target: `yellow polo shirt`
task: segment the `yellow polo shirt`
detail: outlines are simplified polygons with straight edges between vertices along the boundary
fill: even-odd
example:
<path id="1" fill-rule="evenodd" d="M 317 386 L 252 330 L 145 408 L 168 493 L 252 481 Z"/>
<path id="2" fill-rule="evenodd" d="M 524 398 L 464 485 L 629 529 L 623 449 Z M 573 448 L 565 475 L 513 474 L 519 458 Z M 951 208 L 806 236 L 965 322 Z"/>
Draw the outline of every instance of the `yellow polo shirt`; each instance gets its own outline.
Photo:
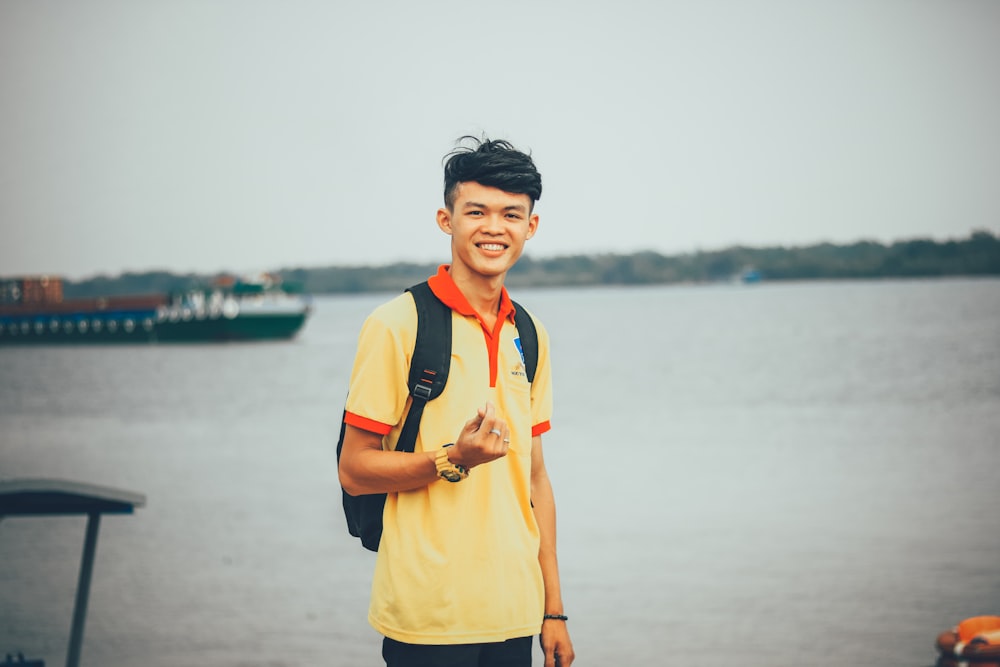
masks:
<path id="1" fill-rule="evenodd" d="M 534 382 L 529 384 L 517 343 L 511 303 L 505 289 L 495 330 L 488 331 L 443 267 L 428 281 L 434 293 L 452 308 L 453 338 L 450 372 L 443 394 L 426 405 L 414 451 L 432 451 L 456 440 L 464 424 L 490 400 L 510 427 L 511 441 L 508 456 L 472 469 L 468 478 L 455 484 L 440 480 L 418 490 L 388 494 L 384 512 L 384 526 L 374 572 L 369 621 L 378 632 L 398 641 L 417 644 L 456 644 L 495 642 L 537 634 L 542 622 L 544 589 L 538 560 L 539 532 L 530 503 L 531 439 L 550 428 L 552 400 L 548 334 L 536 318 L 540 354 Z M 409 406 L 407 380 L 417 325 L 416 309 L 411 296 L 405 293 L 374 310 L 363 325 L 349 389 L 346 422 L 383 436 L 383 448 L 394 448 Z"/>

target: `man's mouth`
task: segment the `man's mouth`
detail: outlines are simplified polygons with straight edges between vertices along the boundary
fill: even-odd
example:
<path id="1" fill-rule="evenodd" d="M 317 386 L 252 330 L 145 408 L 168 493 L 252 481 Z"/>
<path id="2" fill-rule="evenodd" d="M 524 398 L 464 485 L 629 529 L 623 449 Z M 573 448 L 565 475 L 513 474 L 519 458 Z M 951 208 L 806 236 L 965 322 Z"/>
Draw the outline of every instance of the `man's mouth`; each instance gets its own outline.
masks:
<path id="1" fill-rule="evenodd" d="M 476 246 L 484 250 L 491 251 L 502 251 L 506 249 L 506 245 L 498 243 L 481 243 Z"/>

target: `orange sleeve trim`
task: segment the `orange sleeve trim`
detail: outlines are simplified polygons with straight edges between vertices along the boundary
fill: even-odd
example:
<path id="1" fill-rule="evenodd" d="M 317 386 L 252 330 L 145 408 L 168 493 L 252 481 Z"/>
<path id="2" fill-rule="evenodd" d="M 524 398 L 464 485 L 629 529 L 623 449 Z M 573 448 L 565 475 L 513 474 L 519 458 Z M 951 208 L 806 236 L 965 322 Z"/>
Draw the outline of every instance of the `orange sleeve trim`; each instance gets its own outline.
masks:
<path id="1" fill-rule="evenodd" d="M 392 425 L 387 425 L 382 423 L 347 411 L 344 419 L 345 423 L 360 429 L 375 433 L 382 436 L 387 435 L 392 429 Z"/>
<path id="2" fill-rule="evenodd" d="M 551 430 L 551 424 L 548 420 L 541 423 L 537 424 L 532 427 L 532 437 L 539 436 Z"/>

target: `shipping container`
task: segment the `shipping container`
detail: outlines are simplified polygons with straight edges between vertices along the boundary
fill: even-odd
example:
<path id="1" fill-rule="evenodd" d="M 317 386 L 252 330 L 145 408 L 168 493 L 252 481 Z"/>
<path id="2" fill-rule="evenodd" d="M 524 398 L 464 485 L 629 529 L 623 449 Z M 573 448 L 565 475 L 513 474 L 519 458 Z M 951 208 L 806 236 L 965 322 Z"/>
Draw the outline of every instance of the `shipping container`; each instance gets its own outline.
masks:
<path id="1" fill-rule="evenodd" d="M 20 278 L 20 302 L 26 304 L 45 304 L 60 303 L 63 299 L 63 282 L 61 278 L 49 276 L 37 276 Z"/>

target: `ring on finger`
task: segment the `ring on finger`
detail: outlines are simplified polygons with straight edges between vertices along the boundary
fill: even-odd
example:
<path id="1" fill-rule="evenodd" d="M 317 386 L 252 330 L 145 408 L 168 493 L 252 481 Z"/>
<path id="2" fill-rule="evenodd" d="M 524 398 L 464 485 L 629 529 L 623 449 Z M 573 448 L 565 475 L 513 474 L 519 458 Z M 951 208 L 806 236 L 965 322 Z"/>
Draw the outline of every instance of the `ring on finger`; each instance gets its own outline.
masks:
<path id="1" fill-rule="evenodd" d="M 500 430 L 495 428 L 489 431 L 490 434 L 494 434 L 498 436 L 502 436 L 502 434 Z"/>

